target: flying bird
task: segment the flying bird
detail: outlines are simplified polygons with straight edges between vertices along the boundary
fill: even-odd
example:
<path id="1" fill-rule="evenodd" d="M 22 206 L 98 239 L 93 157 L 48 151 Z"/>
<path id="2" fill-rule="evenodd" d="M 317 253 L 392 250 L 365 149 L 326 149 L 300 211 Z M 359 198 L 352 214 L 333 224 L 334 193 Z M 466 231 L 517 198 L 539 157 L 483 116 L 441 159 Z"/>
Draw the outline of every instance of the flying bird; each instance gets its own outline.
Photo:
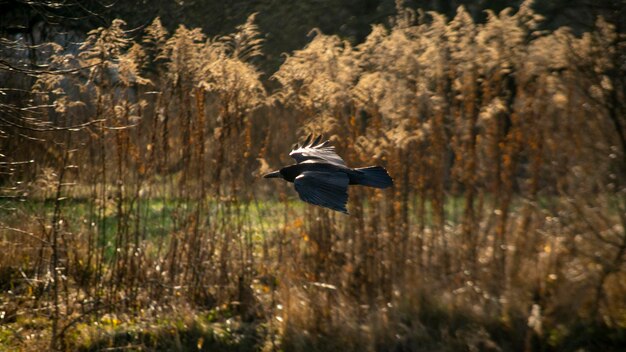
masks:
<path id="1" fill-rule="evenodd" d="M 289 182 L 294 183 L 295 189 L 298 193 L 301 200 L 316 205 L 348 214 L 346 207 L 348 196 L 348 185 L 360 185 L 383 189 L 393 185 L 393 180 L 382 166 L 373 166 L 361 168 L 351 168 L 346 165 L 344 160 L 336 153 L 334 148 L 328 140 L 322 142 L 322 135 L 312 140 L 312 135 L 309 135 L 301 147 L 298 143 L 289 154 L 297 162 L 264 175 L 263 178 L 281 178 Z"/>

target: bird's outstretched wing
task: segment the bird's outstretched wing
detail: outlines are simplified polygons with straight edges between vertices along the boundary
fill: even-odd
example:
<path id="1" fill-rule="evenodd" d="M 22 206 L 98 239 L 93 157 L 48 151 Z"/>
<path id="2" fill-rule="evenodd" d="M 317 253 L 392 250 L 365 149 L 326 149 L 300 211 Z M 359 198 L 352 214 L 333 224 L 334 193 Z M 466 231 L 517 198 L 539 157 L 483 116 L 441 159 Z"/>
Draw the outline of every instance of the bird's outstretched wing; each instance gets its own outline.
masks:
<path id="1" fill-rule="evenodd" d="M 302 200 L 309 203 L 342 212 L 347 214 L 346 204 L 348 199 L 348 195 L 347 190 L 349 182 L 348 176 L 342 172 L 328 172 L 306 171 L 294 179 L 295 188 Z"/>
<path id="2" fill-rule="evenodd" d="M 321 142 L 322 136 L 318 136 L 315 140 L 311 141 L 313 135 L 309 135 L 302 146 L 296 145 L 289 155 L 299 163 L 307 161 L 323 161 L 344 166 L 345 166 L 345 162 L 335 151 L 334 146 L 329 145 L 330 141 Z"/>

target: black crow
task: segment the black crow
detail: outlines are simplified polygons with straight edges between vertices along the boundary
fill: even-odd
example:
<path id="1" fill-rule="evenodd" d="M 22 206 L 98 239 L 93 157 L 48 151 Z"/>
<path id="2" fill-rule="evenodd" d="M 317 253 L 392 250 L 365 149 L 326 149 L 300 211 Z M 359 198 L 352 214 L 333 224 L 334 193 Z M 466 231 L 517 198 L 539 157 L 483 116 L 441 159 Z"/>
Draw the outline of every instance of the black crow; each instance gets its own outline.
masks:
<path id="1" fill-rule="evenodd" d="M 342 212 L 347 214 L 346 205 L 348 197 L 348 185 L 362 185 L 377 188 L 386 188 L 393 185 L 393 181 L 385 169 L 379 166 L 373 166 L 362 168 L 348 168 L 341 157 L 336 154 L 334 147 L 329 145 L 329 140 L 321 142 L 322 137 L 318 136 L 314 141 L 310 134 L 301 146 L 297 145 L 289 154 L 297 163 L 282 168 L 278 171 L 270 172 L 262 177 L 267 178 L 282 178 L 289 182 L 293 182 L 296 190 L 303 201 Z"/>

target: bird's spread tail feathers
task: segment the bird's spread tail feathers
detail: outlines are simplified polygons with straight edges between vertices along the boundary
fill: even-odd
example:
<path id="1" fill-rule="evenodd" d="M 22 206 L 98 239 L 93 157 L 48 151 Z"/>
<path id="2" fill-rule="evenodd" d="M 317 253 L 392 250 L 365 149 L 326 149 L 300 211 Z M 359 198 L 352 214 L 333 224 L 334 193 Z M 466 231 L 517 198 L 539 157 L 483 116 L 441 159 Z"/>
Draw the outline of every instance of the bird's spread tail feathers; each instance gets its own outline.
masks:
<path id="1" fill-rule="evenodd" d="M 357 168 L 356 170 L 360 172 L 356 177 L 355 183 L 361 185 L 377 188 L 385 188 L 389 187 L 393 185 L 393 179 L 389 175 L 386 170 L 386 169 L 380 166 L 370 166 L 372 167 Z"/>

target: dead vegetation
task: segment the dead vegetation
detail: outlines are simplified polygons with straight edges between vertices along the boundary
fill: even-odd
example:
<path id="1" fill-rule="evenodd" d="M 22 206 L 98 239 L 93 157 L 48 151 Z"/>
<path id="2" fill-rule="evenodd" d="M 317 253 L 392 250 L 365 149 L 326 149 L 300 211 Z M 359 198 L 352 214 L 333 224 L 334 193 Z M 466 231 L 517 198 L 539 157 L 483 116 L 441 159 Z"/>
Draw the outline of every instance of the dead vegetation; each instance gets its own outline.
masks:
<path id="1" fill-rule="evenodd" d="M 626 167 L 623 70 L 624 40 L 610 23 L 599 17 L 595 30 L 576 37 L 567 27 L 544 33 L 536 30 L 540 18 L 525 5 L 517 12 L 490 13 L 485 23 L 475 23 L 461 6 L 453 18 L 401 8 L 389 27 L 375 26 L 364 42 L 354 46 L 338 37 L 315 33 L 310 45 L 287 56 L 278 71 L 265 79 L 254 65 L 263 43 L 252 16 L 231 35 L 207 39 L 199 30 L 180 27 L 170 35 L 157 19 L 140 36 L 130 39 L 121 20 L 91 32 L 75 52 L 52 44 L 38 48 L 51 70 L 34 76 L 31 93 L 4 93 L 0 144 L 3 193 L 0 241 L 4 253 L 0 258 L 0 343 L 10 349 L 97 349 L 105 346 L 144 349 L 241 348 L 275 350 L 572 350 L 617 349 L 625 340 Z M 287 148 L 308 132 L 325 133 L 352 165 L 383 164 L 394 177 L 396 186 L 389 191 L 359 189 L 350 193 L 349 217 L 292 201 L 294 193 L 257 179 L 269 165 L 285 164 Z M 178 339 L 174 345 L 167 337 L 173 330 Z"/>

